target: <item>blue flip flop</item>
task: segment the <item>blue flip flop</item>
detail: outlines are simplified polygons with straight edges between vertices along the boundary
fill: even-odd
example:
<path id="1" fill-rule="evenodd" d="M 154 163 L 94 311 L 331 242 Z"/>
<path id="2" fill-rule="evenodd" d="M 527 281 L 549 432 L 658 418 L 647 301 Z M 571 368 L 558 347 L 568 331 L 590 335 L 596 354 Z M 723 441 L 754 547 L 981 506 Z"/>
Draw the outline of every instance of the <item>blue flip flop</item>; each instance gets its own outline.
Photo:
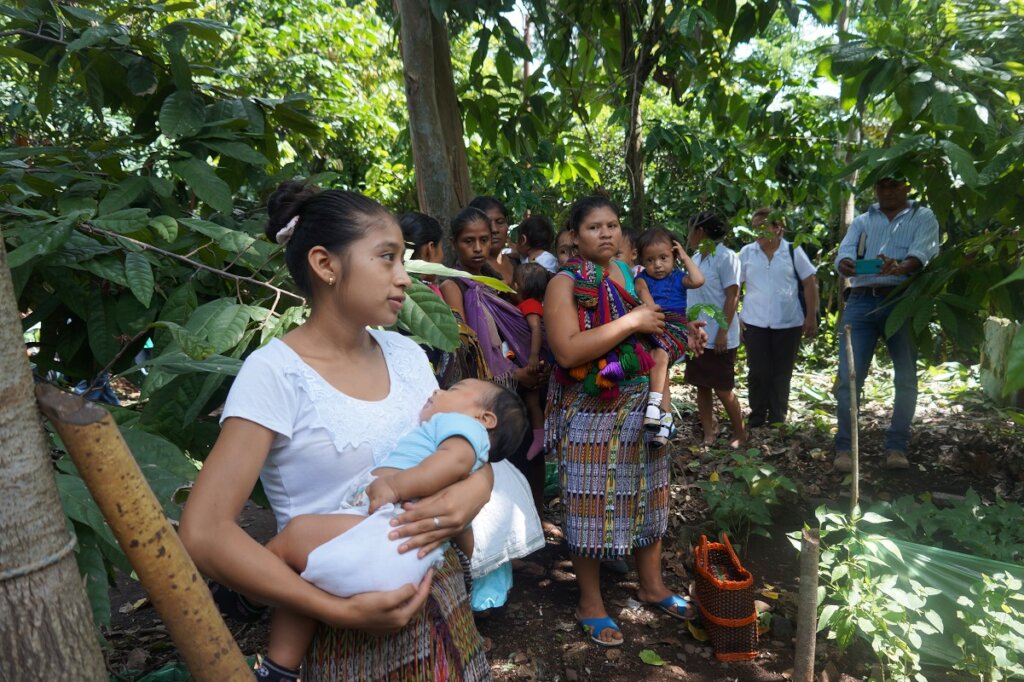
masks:
<path id="1" fill-rule="evenodd" d="M 621 632 L 616 623 L 609 616 L 597 618 L 578 618 L 577 623 L 593 643 L 606 648 L 612 648 L 622 646 L 624 642 L 624 639 L 605 641 L 598 638 L 601 633 L 609 628 L 617 632 Z"/>
<path id="2" fill-rule="evenodd" d="M 679 595 L 673 594 L 658 602 L 648 602 L 648 605 L 659 609 L 665 613 L 679 620 L 690 621 L 695 619 L 697 614 L 696 609 L 690 600 Z"/>

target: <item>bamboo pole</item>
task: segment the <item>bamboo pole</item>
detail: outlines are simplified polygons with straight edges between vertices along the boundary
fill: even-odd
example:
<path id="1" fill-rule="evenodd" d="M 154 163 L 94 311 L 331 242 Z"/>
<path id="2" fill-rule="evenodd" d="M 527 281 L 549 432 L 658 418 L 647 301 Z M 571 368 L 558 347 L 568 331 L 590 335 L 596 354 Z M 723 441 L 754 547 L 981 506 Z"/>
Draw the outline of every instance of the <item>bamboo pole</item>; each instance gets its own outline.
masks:
<path id="1" fill-rule="evenodd" d="M 161 617 L 196 682 L 252 682 L 253 673 L 216 608 L 209 591 L 164 513 L 109 413 L 84 399 L 43 384 L 36 386 L 36 396 L 42 411 L 55 426 L 79 472 Z"/>
<path id="2" fill-rule="evenodd" d="M 852 341 L 851 325 L 845 324 L 844 329 L 849 382 L 850 401 L 851 439 L 851 511 L 857 508 L 859 501 L 859 443 L 857 378 Z"/>
<path id="3" fill-rule="evenodd" d="M 798 600 L 798 611 L 793 682 L 814 682 L 814 664 L 817 628 L 817 600 L 819 549 L 819 529 L 804 528 L 803 533 L 800 560 L 800 586 Z"/>

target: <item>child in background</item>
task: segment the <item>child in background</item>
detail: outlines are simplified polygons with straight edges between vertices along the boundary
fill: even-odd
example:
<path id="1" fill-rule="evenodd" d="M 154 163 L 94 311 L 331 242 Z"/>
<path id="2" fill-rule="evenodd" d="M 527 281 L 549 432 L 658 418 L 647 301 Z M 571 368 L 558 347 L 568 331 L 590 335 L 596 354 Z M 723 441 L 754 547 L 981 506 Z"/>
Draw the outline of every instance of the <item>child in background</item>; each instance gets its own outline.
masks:
<path id="1" fill-rule="evenodd" d="M 524 219 L 516 229 L 518 240 L 515 247 L 521 259 L 521 263 L 538 263 L 551 273 L 556 272 L 559 266 L 559 261 L 550 251 L 554 235 L 554 230 L 549 220 L 543 216 L 534 215 Z"/>
<path id="2" fill-rule="evenodd" d="M 576 248 L 572 238 L 571 232 L 567 229 L 562 229 L 555 238 L 556 252 L 559 269 L 563 266 L 572 258 L 576 256 Z"/>
<path id="3" fill-rule="evenodd" d="M 520 298 L 519 308 L 526 318 L 531 330 L 530 356 L 526 366 L 539 372 L 547 361 L 543 356 L 545 345 L 543 325 L 543 299 L 551 274 L 539 263 L 524 263 L 518 267 L 515 273 L 515 286 Z M 547 392 L 539 387 L 525 392 L 524 399 L 531 424 L 533 441 L 526 455 L 526 461 L 523 473 L 529 482 L 535 505 L 545 532 L 551 532 L 554 526 L 543 518 L 543 494 L 545 471 L 544 457 L 537 457 L 542 452 L 544 443 L 544 412 L 541 396 Z"/>
<path id="4" fill-rule="evenodd" d="M 642 270 L 635 279 L 638 295 L 644 303 L 656 303 L 664 310 L 686 315 L 686 289 L 693 289 L 703 286 L 704 276 L 672 233 L 662 228 L 651 228 L 643 233 L 635 242 L 640 265 Z M 654 446 L 665 446 L 672 432 L 672 416 L 669 377 L 668 355 L 663 349 L 655 348 L 650 352 L 656 364 L 650 374 L 650 393 L 644 420 L 644 427 L 656 433 L 651 441 Z M 681 262 L 685 269 L 680 269 L 676 264 Z"/>
<path id="5" fill-rule="evenodd" d="M 525 367 L 539 373 L 545 361 L 541 355 L 544 347 L 543 314 L 543 299 L 550 276 L 549 271 L 539 263 L 524 263 L 517 268 L 515 275 L 515 286 L 521 302 L 517 306 L 526 318 L 531 332 L 530 355 Z M 539 389 L 526 392 L 524 401 L 527 407 L 533 431 L 534 441 L 527 454 L 527 459 L 531 460 L 542 450 L 544 437 L 543 424 L 544 419 Z"/>
<path id="6" fill-rule="evenodd" d="M 621 233 L 619 250 L 616 255 L 616 259 L 622 261 L 627 264 L 634 278 L 641 272 L 643 268 L 638 256 L 637 242 L 638 236 L 636 231 L 630 228 L 622 227 Z"/>
<path id="7" fill-rule="evenodd" d="M 364 592 L 393 590 L 407 583 L 417 584 L 445 550 L 443 546 L 420 558 L 417 552 L 397 553 L 402 540 L 389 540 L 393 506 L 436 493 L 454 481 L 461 480 L 488 462 L 496 462 L 519 450 L 528 419 L 522 402 L 513 391 L 486 381 L 466 379 L 445 390 L 435 390 L 420 413 L 421 425 L 399 441 L 394 450 L 378 465 L 340 493 L 341 505 L 335 514 L 307 514 L 294 517 L 266 546 L 306 579 L 331 594 L 345 597 Z M 314 620 L 293 611 L 277 609 L 273 616 L 267 662 L 271 672 L 296 672 L 318 626 Z M 455 538 L 455 543 L 468 557 L 473 551 L 473 529 L 468 528 Z"/>

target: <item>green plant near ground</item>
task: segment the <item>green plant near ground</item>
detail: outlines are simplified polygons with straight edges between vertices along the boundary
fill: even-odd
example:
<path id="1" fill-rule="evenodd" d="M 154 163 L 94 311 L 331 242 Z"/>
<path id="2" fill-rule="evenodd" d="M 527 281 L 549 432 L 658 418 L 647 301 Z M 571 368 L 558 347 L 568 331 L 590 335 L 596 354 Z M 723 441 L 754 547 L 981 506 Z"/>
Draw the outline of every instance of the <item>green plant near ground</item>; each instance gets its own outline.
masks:
<path id="1" fill-rule="evenodd" d="M 985 576 L 970 588 L 971 597 L 965 596 L 958 597 L 957 604 L 964 609 L 957 609 L 957 616 L 966 628 L 967 636 L 955 635 L 953 640 L 962 652 L 963 660 L 954 667 L 972 674 L 985 682 L 1024 677 L 1024 597 L 1022 581 L 1006 573 L 997 573 L 991 577 Z"/>
<path id="2" fill-rule="evenodd" d="M 771 512 L 781 501 L 780 492 L 796 493 L 796 486 L 792 480 L 781 474 L 772 466 L 764 462 L 758 449 L 750 449 L 743 453 L 732 453 L 729 463 L 721 465 L 706 481 L 698 482 L 714 523 L 734 537 L 748 538 L 750 533 L 769 536 L 767 528 L 772 523 Z"/>
<path id="3" fill-rule="evenodd" d="M 900 497 L 892 502 L 877 505 L 874 509 L 905 525 L 894 524 L 892 535 L 914 541 L 924 537 L 950 545 L 951 549 L 1006 562 L 1019 562 L 1024 560 L 1024 506 L 999 498 L 989 505 L 984 502 L 972 488 L 967 490 L 962 501 L 953 501 L 948 507 L 940 508 L 934 504 L 929 496 L 918 499 L 911 496 Z"/>
<path id="4" fill-rule="evenodd" d="M 840 651 L 845 651 L 859 630 L 877 657 L 882 679 L 927 681 L 921 672 L 919 649 L 924 635 L 942 632 L 942 619 L 936 611 L 928 608 L 928 597 L 940 592 L 902 576 L 877 555 L 876 547 L 901 557 L 898 547 L 888 538 L 867 533 L 859 528 L 859 522 L 883 523 L 889 520 L 871 512 L 861 515 L 858 508 L 850 518 L 822 507 L 815 512 L 820 525 L 821 540 L 818 630 L 829 629 L 828 638 L 836 640 Z M 799 533 L 790 538 L 799 547 Z"/>

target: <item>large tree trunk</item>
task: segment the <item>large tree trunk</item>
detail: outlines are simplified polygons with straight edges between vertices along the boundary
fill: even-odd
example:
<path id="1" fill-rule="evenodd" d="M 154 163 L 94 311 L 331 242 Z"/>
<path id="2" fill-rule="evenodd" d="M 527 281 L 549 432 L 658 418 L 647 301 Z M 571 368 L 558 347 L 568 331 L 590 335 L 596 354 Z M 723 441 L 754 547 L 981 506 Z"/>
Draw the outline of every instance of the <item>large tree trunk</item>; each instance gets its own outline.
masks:
<path id="1" fill-rule="evenodd" d="M 427 0 L 397 0 L 401 21 L 401 46 L 413 157 L 420 209 L 447 226 L 454 214 L 472 198 L 463 134 L 463 128 L 454 86 L 446 23 L 433 17 Z"/>
<path id="2" fill-rule="evenodd" d="M 645 192 L 645 157 L 641 111 L 641 102 L 644 89 L 651 74 L 660 59 L 660 55 L 656 52 L 659 41 L 667 39 L 664 35 L 664 0 L 649 4 L 621 0 L 619 4 L 620 26 L 620 43 L 622 58 L 620 70 L 625 82 L 626 99 L 625 104 L 629 111 L 625 136 L 625 169 L 630 188 L 630 225 L 637 231 L 644 231 L 646 199 Z"/>
<path id="3" fill-rule="evenodd" d="M 95 681 L 108 679 L 88 601 L 76 562 L 54 480 L 53 470 L 34 395 L 32 380 L 4 247 L 0 239 L 0 539 L 0 679 L 7 681 L 27 680 Z"/>

